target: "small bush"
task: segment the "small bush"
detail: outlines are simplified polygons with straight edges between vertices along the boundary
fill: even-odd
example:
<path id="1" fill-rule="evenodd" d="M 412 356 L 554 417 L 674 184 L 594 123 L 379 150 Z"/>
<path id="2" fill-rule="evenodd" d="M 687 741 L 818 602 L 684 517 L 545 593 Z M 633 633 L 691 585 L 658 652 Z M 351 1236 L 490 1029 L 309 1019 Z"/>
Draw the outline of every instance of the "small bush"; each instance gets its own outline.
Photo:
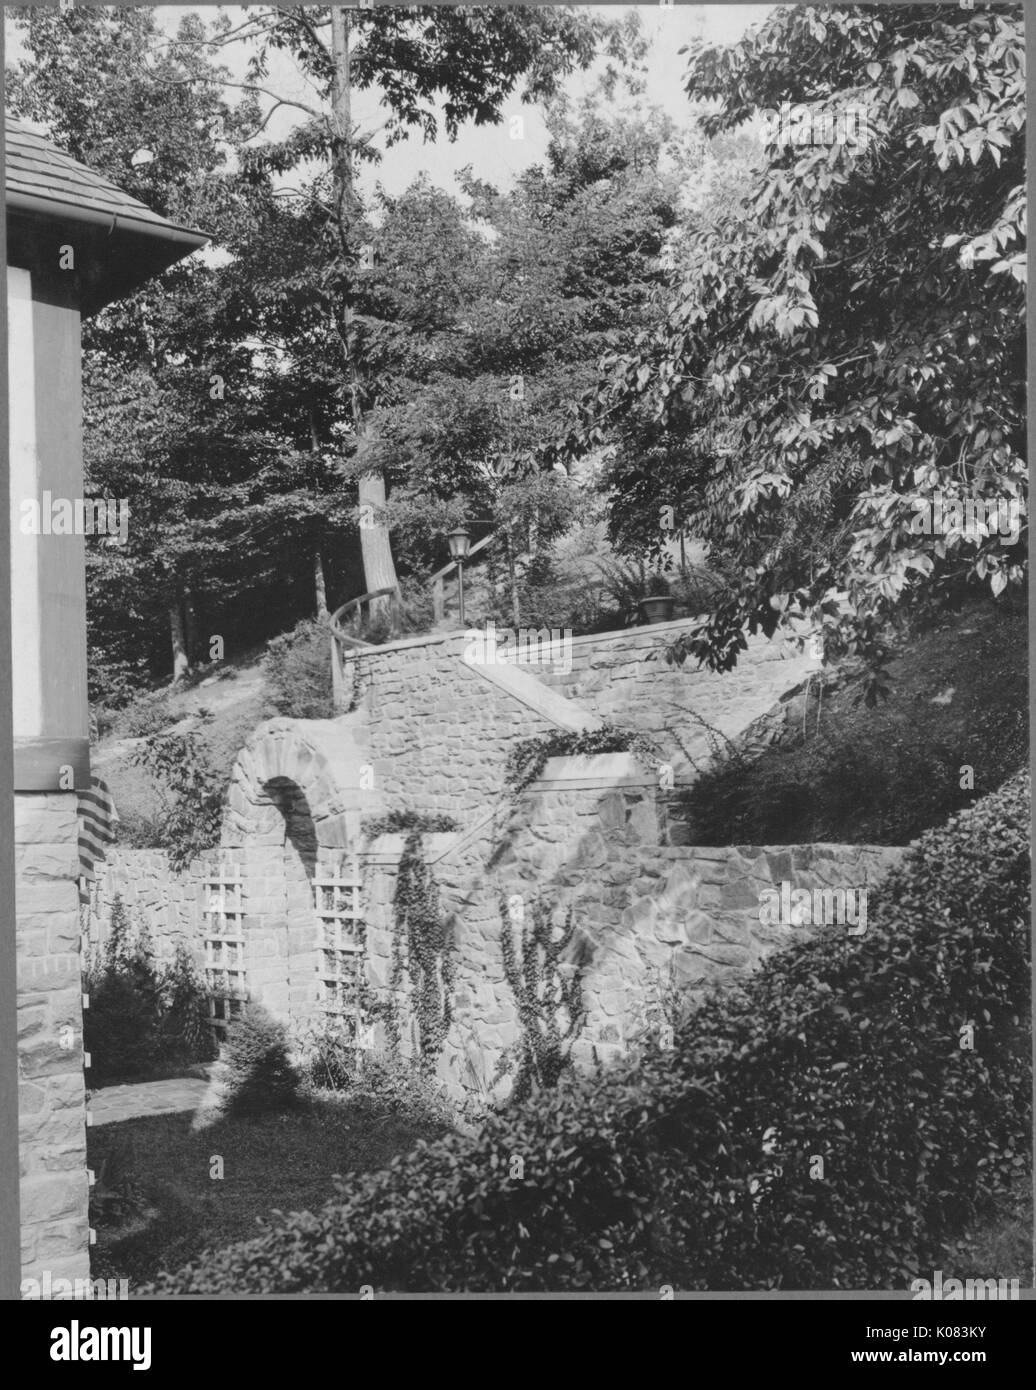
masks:
<path id="1" fill-rule="evenodd" d="M 85 980 L 90 1005 L 84 1012 L 84 1047 L 91 1059 L 89 1078 L 91 1085 L 139 1080 L 184 1070 L 190 1065 L 211 1060 L 214 1053 L 207 1020 L 207 994 L 186 948 L 180 945 L 166 970 L 156 968 L 147 927 L 133 925 L 119 895 L 113 899 L 107 940 L 101 958 L 92 963 Z"/>
<path id="2" fill-rule="evenodd" d="M 148 737 L 160 732 L 182 716 L 174 706 L 172 692 L 160 691 L 141 696 L 119 711 L 111 721 L 112 732 L 118 737 L 127 738 Z"/>
<path id="3" fill-rule="evenodd" d="M 408 1154 L 380 1173 L 351 1176 L 320 1212 L 289 1215 L 257 1239 L 209 1256 L 160 1281 L 154 1291 L 202 1294 L 348 1290 L 366 1284 L 393 1290 L 611 1290 L 673 1286 L 694 1289 L 905 1288 L 917 1274 L 944 1267 L 951 1241 L 1025 1173 L 1031 1138 L 1031 1064 L 1029 1030 L 1028 779 L 1025 775 L 923 839 L 873 895 L 868 931 L 858 939 L 827 931 L 769 959 L 741 985 L 712 998 L 678 1030 L 673 1049 L 653 1048 L 598 1078 L 571 1078 L 489 1119 L 477 1137 L 451 1136 Z M 961 1029 L 974 1023 L 974 1047 L 963 1049 Z"/>
<path id="4" fill-rule="evenodd" d="M 335 1091 L 350 1103 L 374 1113 L 391 1114 L 419 1124 L 454 1124 L 455 1109 L 442 1086 L 415 1060 L 402 1059 L 388 1053 L 359 1050 L 339 1031 L 330 1027 L 307 1037 L 304 1042 L 303 1075 L 305 1084 L 317 1091 Z"/>
<path id="5" fill-rule="evenodd" d="M 178 942 L 173 959 L 162 978 L 161 987 L 163 1009 L 160 1030 L 162 1060 L 167 1064 L 187 1066 L 212 1060 L 217 1054 L 209 1022 L 207 993 L 189 949 L 183 942 Z"/>
<path id="6" fill-rule="evenodd" d="M 113 901 L 106 944 L 101 959 L 93 963 L 87 973 L 86 986 L 90 1006 L 84 1011 L 84 1048 L 91 1056 L 89 1080 L 93 1085 L 110 1081 L 139 1079 L 151 1074 L 160 1053 L 161 983 L 154 964 L 150 941 L 145 928 L 134 933 L 122 900 L 117 894 Z"/>
<path id="7" fill-rule="evenodd" d="M 287 717 L 314 719 L 330 718 L 333 714 L 331 662 L 331 634 L 327 622 L 308 620 L 297 624 L 292 632 L 273 639 L 268 644 L 262 667 L 268 701 L 277 714 Z"/>
<path id="8" fill-rule="evenodd" d="M 221 824 L 226 778 L 214 764 L 207 744 L 196 732 L 150 737 L 143 746 L 134 750 L 132 761 L 146 770 L 167 792 L 167 805 L 159 820 L 159 831 L 162 847 L 167 850 L 171 867 L 182 870 L 192 860 L 218 844 Z"/>
<path id="9" fill-rule="evenodd" d="M 290 1059 L 287 1029 L 259 1005 L 250 1002 L 228 1026 L 226 1042 L 221 1050 L 217 1082 L 221 1095 L 220 1108 L 227 1115 L 252 1115 L 285 1109 L 295 1104 L 298 1096 L 300 1078 Z"/>

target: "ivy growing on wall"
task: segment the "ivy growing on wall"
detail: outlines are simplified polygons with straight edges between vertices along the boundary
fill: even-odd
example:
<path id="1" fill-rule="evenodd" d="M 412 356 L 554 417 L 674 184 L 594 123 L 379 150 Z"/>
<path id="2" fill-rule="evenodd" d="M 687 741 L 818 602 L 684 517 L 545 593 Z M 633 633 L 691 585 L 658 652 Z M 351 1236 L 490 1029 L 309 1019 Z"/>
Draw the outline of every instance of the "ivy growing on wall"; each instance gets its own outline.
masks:
<path id="1" fill-rule="evenodd" d="M 598 729 L 577 732 L 560 730 L 544 735 L 521 740 L 514 745 L 510 753 L 505 773 L 505 782 L 514 797 L 540 776 L 547 761 L 552 757 L 586 755 L 630 751 L 649 766 L 657 766 L 661 759 L 651 740 L 638 731 L 606 724 Z"/>
<path id="2" fill-rule="evenodd" d="M 453 931 L 442 914 L 437 883 L 423 856 L 423 834 L 455 831 L 456 823 L 447 815 L 433 815 L 410 811 L 396 811 L 365 823 L 364 829 L 369 838 L 391 833 L 402 833 L 406 836 L 398 868 L 393 904 L 393 937 L 390 985 L 392 999 L 400 998 L 406 974 L 410 978 L 412 1014 L 416 1027 L 416 1048 L 419 1065 L 431 1072 L 444 1046 L 451 1022 L 455 974 Z M 383 1011 L 388 1049 L 397 1056 L 401 1048 L 401 1027 L 397 1008 L 390 1003 Z"/>
<path id="3" fill-rule="evenodd" d="M 586 1010 L 583 994 L 584 961 L 564 961 L 577 929 L 569 907 L 562 927 L 554 926 L 549 906 L 539 898 L 527 904 L 520 895 L 501 899 L 501 951 L 505 977 L 515 999 L 520 1032 L 517 1042 L 502 1056 L 493 1084 L 507 1074 L 514 1074 L 512 1098 L 521 1102 L 535 1090 L 554 1086 L 571 1063 L 571 1050 L 585 1020 Z"/>

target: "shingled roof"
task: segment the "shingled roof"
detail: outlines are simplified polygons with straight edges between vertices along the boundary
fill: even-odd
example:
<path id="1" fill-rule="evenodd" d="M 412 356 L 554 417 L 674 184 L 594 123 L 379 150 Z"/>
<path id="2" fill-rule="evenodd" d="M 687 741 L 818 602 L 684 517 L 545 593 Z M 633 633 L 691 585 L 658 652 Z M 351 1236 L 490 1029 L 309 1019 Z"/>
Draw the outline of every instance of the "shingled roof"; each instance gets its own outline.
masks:
<path id="1" fill-rule="evenodd" d="M 9 221 L 9 257 L 13 265 L 24 261 L 34 236 L 38 237 L 49 223 L 66 227 L 80 223 L 93 261 L 84 262 L 83 309 L 87 313 L 125 295 L 210 239 L 204 232 L 175 224 L 157 214 L 101 174 L 70 156 L 28 123 L 7 114 L 6 123 L 5 195 Z"/>

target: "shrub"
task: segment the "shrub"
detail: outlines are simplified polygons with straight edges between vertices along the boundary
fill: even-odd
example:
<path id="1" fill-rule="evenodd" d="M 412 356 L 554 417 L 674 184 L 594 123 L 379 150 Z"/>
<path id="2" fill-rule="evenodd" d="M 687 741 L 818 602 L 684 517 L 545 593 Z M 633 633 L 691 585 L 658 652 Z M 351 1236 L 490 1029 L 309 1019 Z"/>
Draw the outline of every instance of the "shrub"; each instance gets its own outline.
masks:
<path id="1" fill-rule="evenodd" d="M 610 1290 L 671 1285 L 693 1289 L 902 1288 L 919 1273 L 942 1267 L 953 1236 L 1024 1171 L 1030 1137 L 1028 776 L 1022 776 L 922 840 L 873 895 L 868 932 L 854 939 L 828 930 L 769 959 L 740 986 L 713 997 L 677 1031 L 673 1049 L 652 1048 L 599 1079 L 571 1078 L 489 1119 L 478 1137 L 450 1136 L 399 1158 L 383 1172 L 351 1176 L 322 1210 L 283 1217 L 258 1239 L 213 1254 L 158 1282 L 157 1291 L 201 1294 L 353 1290 L 365 1284 L 396 1290 Z M 967 1023 L 975 1024 L 973 1050 L 959 1045 Z"/>
<path id="2" fill-rule="evenodd" d="M 268 700 L 277 714 L 289 717 L 315 719 L 329 718 L 333 715 L 330 634 L 328 623 L 316 620 L 306 620 L 297 624 L 293 631 L 271 640 L 268 644 L 262 667 Z"/>
<path id="3" fill-rule="evenodd" d="M 207 1022 L 207 995 L 186 945 L 179 944 L 169 966 L 160 971 L 155 964 L 147 927 L 132 924 L 120 896 L 113 897 L 107 941 L 101 958 L 93 962 L 86 975 L 90 1007 L 84 1011 L 84 1048 L 91 1056 L 90 1083 L 139 1080 L 180 1071 L 193 1064 L 211 1060 L 215 1052 Z"/>
<path id="4" fill-rule="evenodd" d="M 249 1115 L 281 1110 L 294 1104 L 298 1095 L 300 1078 L 290 1060 L 286 1028 L 259 1005 L 250 1002 L 228 1026 L 226 1042 L 221 1050 L 217 1083 L 220 1091 L 220 1108 L 227 1115 Z"/>
<path id="5" fill-rule="evenodd" d="M 218 844 L 226 779 L 213 764 L 210 750 L 204 740 L 195 732 L 154 736 L 132 753 L 132 761 L 145 769 L 167 789 L 169 800 L 159 819 L 159 830 L 162 846 L 167 850 L 171 867 L 182 870 L 193 859 Z"/>
<path id="6" fill-rule="evenodd" d="M 90 1005 L 84 1012 L 84 1048 L 90 1055 L 90 1083 L 95 1084 L 113 1080 L 132 1080 L 150 1075 L 160 1052 L 161 984 L 154 965 L 148 933 L 142 928 L 134 934 L 122 898 L 116 894 L 112 904 L 107 941 L 101 959 L 92 963 L 85 982 Z"/>
<path id="7" fill-rule="evenodd" d="M 452 1127 L 455 1119 L 455 1109 L 441 1084 L 422 1067 L 417 1059 L 404 1059 L 386 1052 L 355 1049 L 350 1038 L 338 1030 L 328 1028 L 309 1035 L 304 1041 L 304 1082 L 317 1091 L 336 1091 L 350 1104 L 371 1112 L 405 1117 L 416 1124 L 435 1123 Z"/>
<path id="8" fill-rule="evenodd" d="M 216 1052 L 209 1021 L 207 992 L 196 968 L 192 954 L 184 942 L 178 942 L 173 959 L 161 979 L 162 1014 L 160 1026 L 160 1044 L 162 1059 L 166 1064 L 187 1066 L 212 1060 Z"/>

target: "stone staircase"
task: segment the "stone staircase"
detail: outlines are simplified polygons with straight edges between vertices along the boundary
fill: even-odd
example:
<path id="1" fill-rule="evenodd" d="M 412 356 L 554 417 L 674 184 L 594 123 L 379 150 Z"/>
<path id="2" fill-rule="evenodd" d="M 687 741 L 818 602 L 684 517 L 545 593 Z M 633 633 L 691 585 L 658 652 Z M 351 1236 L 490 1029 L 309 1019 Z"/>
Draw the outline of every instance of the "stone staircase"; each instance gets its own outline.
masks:
<path id="1" fill-rule="evenodd" d="M 718 673 L 696 668 L 690 659 L 681 666 L 667 662 L 666 651 L 679 636 L 692 628 L 692 619 L 570 639 L 570 660 L 552 664 L 472 668 L 502 684 L 518 676 L 566 699 L 571 707 L 567 724 L 589 729 L 605 723 L 638 730 L 654 738 L 678 770 L 689 771 L 707 761 L 724 740 L 737 740 L 762 720 L 784 721 L 784 706 L 822 664 L 789 642 L 752 637 L 734 672 Z"/>

